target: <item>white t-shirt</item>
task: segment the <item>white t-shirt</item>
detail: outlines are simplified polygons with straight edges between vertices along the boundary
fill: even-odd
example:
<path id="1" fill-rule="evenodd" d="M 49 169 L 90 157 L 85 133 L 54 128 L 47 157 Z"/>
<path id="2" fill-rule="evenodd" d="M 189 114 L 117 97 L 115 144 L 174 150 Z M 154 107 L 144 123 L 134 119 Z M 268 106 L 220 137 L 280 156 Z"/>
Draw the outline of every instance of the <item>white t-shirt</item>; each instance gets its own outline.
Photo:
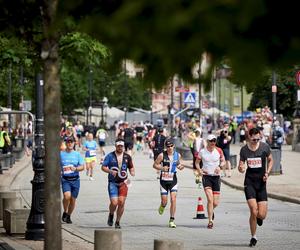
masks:
<path id="1" fill-rule="evenodd" d="M 216 168 L 220 166 L 221 160 L 223 161 L 224 157 L 222 150 L 222 149 L 215 147 L 212 152 L 208 151 L 206 147 L 201 150 L 200 151 L 200 155 L 199 155 L 203 163 L 203 165 L 202 170 L 207 173 L 204 174 L 209 175 L 216 175 L 215 172 Z"/>

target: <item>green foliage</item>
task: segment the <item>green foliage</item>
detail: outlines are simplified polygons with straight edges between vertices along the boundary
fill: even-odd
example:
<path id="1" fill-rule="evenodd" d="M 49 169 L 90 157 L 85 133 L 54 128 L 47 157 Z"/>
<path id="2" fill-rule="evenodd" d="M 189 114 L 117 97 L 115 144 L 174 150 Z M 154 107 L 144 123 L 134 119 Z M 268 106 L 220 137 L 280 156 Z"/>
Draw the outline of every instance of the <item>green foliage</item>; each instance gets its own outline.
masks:
<path id="1" fill-rule="evenodd" d="M 283 114 L 284 117 L 291 118 L 296 108 L 297 101 L 296 100 L 296 96 L 298 87 L 296 83 L 296 73 L 300 68 L 297 66 L 293 68 L 285 71 L 281 70 L 276 71 L 276 76 L 277 92 L 276 99 L 277 105 L 276 109 L 278 114 Z M 271 89 L 272 85 L 272 72 L 267 72 L 265 76 L 260 83 L 255 86 L 249 108 L 250 110 L 254 110 L 257 108 L 266 106 L 266 105 L 272 108 L 272 93 Z"/>

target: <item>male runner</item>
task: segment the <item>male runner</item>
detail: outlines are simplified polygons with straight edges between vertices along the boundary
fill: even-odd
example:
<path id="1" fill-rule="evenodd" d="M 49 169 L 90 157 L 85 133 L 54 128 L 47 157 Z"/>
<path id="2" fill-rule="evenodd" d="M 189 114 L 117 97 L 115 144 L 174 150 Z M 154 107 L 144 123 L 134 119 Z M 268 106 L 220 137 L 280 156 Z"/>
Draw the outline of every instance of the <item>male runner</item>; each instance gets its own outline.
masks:
<path id="1" fill-rule="evenodd" d="M 80 186 L 80 180 L 79 171 L 84 170 L 84 161 L 79 152 L 73 150 L 75 142 L 73 138 L 68 138 L 66 142 L 66 147 L 65 151 L 61 151 L 60 154 L 61 176 L 61 180 L 63 195 L 63 207 L 64 211 L 62 217 L 62 221 L 68 223 L 72 223 L 71 219 L 71 215 L 75 207 L 75 203 L 79 192 Z"/>
<path id="2" fill-rule="evenodd" d="M 244 190 L 250 212 L 249 225 L 250 223 L 251 238 L 249 246 L 251 247 L 256 245 L 257 241 L 256 232 L 256 224 L 260 226 L 263 224 L 263 220 L 266 218 L 267 212 L 267 195 L 266 184 L 268 177 L 273 165 L 273 160 L 270 148 L 266 143 L 261 142 L 260 130 L 256 128 L 252 128 L 249 132 L 249 141 L 246 145 L 241 148 L 240 153 L 240 160 L 238 169 L 241 173 L 245 173 L 245 161 L 247 164 L 247 169 L 244 182 Z"/>
<path id="3" fill-rule="evenodd" d="M 198 171 L 202 176 L 202 181 L 204 189 L 207 199 L 208 223 L 207 228 L 212 230 L 213 226 L 214 214 L 214 209 L 218 206 L 219 202 L 221 181 L 220 178 L 221 167 L 225 164 L 225 161 L 222 149 L 216 147 L 216 143 L 217 137 L 213 134 L 209 134 L 207 138 L 207 146 L 200 151 L 196 160 L 196 167 Z M 201 170 L 199 164 L 201 160 L 203 165 Z"/>
<path id="4" fill-rule="evenodd" d="M 131 176 L 135 176 L 135 170 L 133 164 L 132 159 L 130 155 L 124 152 L 124 140 L 118 138 L 115 142 L 115 150 L 107 155 L 104 160 L 102 166 L 102 170 L 108 174 L 108 191 L 110 199 L 109 214 L 107 224 L 112 227 L 113 223 L 114 213 L 117 209 L 117 216 L 115 224 L 115 229 L 121 229 L 120 221 L 124 211 L 125 205 L 125 201 L 127 196 L 128 188 L 126 183 L 127 175 L 128 177 L 127 170 L 128 169 Z"/>
<path id="5" fill-rule="evenodd" d="M 181 157 L 179 153 L 174 150 L 174 143 L 172 139 L 168 138 L 165 142 L 166 151 L 159 154 L 155 161 L 154 160 L 153 168 L 161 171 L 160 178 L 160 182 L 161 202 L 160 206 L 158 210 L 159 214 L 162 215 L 167 204 L 168 196 L 168 192 L 170 192 L 170 198 L 171 204 L 170 209 L 170 213 L 169 228 L 176 228 L 175 220 L 176 202 L 176 197 L 178 188 L 177 181 L 177 168 L 181 171 L 184 167 L 180 161 Z"/>

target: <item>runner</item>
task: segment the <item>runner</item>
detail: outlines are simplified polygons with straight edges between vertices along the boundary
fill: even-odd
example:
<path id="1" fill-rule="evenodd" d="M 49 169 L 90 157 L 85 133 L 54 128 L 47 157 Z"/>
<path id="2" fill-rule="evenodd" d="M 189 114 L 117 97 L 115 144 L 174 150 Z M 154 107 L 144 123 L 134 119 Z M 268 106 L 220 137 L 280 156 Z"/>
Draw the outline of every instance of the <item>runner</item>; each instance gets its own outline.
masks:
<path id="1" fill-rule="evenodd" d="M 213 226 L 214 214 L 214 209 L 218 206 L 219 202 L 221 181 L 220 178 L 221 167 L 225 165 L 225 161 L 222 149 L 216 147 L 216 143 L 217 137 L 213 134 L 209 134 L 207 138 L 207 146 L 200 151 L 197 158 L 196 163 L 196 167 L 198 171 L 202 176 L 202 181 L 205 193 L 207 198 L 207 202 L 208 220 L 209 220 L 207 228 L 212 230 Z M 200 169 L 199 164 L 202 160 L 202 169 Z"/>
<path id="2" fill-rule="evenodd" d="M 154 162 L 157 159 L 158 155 L 162 153 L 164 149 L 164 146 L 166 138 L 164 134 L 163 135 L 164 129 L 162 127 L 158 129 L 158 133 L 156 134 L 152 140 L 151 144 L 150 144 L 153 151 L 154 158 Z M 160 170 L 157 170 L 157 179 L 160 179 Z"/>
<path id="3" fill-rule="evenodd" d="M 124 212 L 125 206 L 125 202 L 128 192 L 128 188 L 126 182 L 128 174 L 126 173 L 128 168 L 131 176 L 135 176 L 135 170 L 133 164 L 132 159 L 130 155 L 124 152 L 124 140 L 118 138 L 115 143 L 116 150 L 106 155 L 102 165 L 102 170 L 108 174 L 108 191 L 110 199 L 109 214 L 107 224 L 111 227 L 113 224 L 114 214 L 117 209 L 117 216 L 115 224 L 116 229 L 121 229 L 120 222 L 121 218 Z"/>
<path id="4" fill-rule="evenodd" d="M 107 132 L 104 128 L 100 128 L 100 130 L 99 128 L 96 134 L 97 139 L 98 137 L 98 143 L 100 148 L 100 152 L 101 162 L 101 164 L 103 160 L 105 155 L 105 151 L 104 150 L 106 138 L 108 137 L 108 133 Z"/>
<path id="5" fill-rule="evenodd" d="M 174 143 L 172 139 L 168 138 L 165 142 L 166 151 L 159 154 L 157 158 L 154 162 L 153 167 L 154 168 L 161 171 L 160 178 L 161 203 L 158 210 L 159 214 L 162 215 L 167 204 L 168 197 L 168 193 L 170 190 L 170 198 L 171 204 L 170 209 L 170 213 L 169 228 L 176 228 L 175 219 L 176 203 L 176 199 L 178 187 L 177 182 L 177 167 L 180 171 L 185 167 L 180 163 L 181 158 L 180 154 L 174 150 Z"/>
<path id="6" fill-rule="evenodd" d="M 60 154 L 61 176 L 61 181 L 63 196 L 63 207 L 64 211 L 62 217 L 62 221 L 68 223 L 72 223 L 71 219 L 71 215 L 75 207 L 76 199 L 78 195 L 80 187 L 80 180 L 79 171 L 84 170 L 84 161 L 79 152 L 73 150 L 75 142 L 73 138 L 69 138 L 66 142 L 66 147 L 65 151 L 61 151 Z"/>
<path id="7" fill-rule="evenodd" d="M 80 121 L 78 120 L 76 125 L 74 126 L 78 140 L 78 146 L 81 147 L 82 143 L 82 138 L 84 130 L 84 129 Z"/>
<path id="8" fill-rule="evenodd" d="M 83 146 L 83 150 L 87 152 L 85 153 L 86 169 L 86 175 L 89 176 L 89 180 L 92 181 L 94 180 L 93 175 L 93 168 L 95 167 L 97 159 L 96 158 L 96 154 L 97 144 L 95 140 L 93 140 L 93 135 L 92 133 L 88 133 L 87 139 L 84 143 Z"/>
<path id="9" fill-rule="evenodd" d="M 134 144 L 135 138 L 135 133 L 133 129 L 129 127 L 129 123 L 127 122 L 125 122 L 124 125 L 124 129 L 122 133 L 123 138 L 125 143 L 125 152 L 131 156 L 132 156 L 132 152 Z"/>
<path id="10" fill-rule="evenodd" d="M 268 177 L 273 165 L 273 160 L 270 147 L 266 143 L 260 142 L 261 137 L 259 129 L 253 127 L 249 132 L 249 141 L 246 145 L 241 148 L 240 153 L 240 160 L 238 169 L 241 173 L 245 173 L 245 162 L 247 162 L 247 169 L 244 182 L 245 189 L 244 187 L 245 194 L 250 212 L 249 225 L 250 223 L 251 238 L 249 246 L 251 247 L 256 245 L 257 241 L 256 232 L 256 224 L 260 226 L 263 224 L 263 220 L 266 218 L 267 212 L 267 194 L 266 185 Z"/>

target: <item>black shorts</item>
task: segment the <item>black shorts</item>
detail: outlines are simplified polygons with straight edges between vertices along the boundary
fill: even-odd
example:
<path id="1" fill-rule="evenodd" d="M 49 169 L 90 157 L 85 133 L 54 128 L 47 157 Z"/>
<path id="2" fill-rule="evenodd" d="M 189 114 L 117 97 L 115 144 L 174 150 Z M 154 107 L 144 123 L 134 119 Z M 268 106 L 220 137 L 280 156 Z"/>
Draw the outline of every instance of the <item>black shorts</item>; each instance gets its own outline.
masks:
<path id="1" fill-rule="evenodd" d="M 209 188 L 211 188 L 213 192 L 213 194 L 220 194 L 221 181 L 220 176 L 217 176 L 203 175 L 202 180 L 203 185 L 204 189 Z"/>
<path id="2" fill-rule="evenodd" d="M 244 184 L 244 188 L 245 196 L 247 200 L 252 199 L 256 199 L 257 202 L 263 201 L 267 201 L 267 195 L 266 182 L 265 182 L 261 180 L 254 180 L 246 177 L 245 180 Z"/>
<path id="3" fill-rule="evenodd" d="M 134 149 L 133 148 L 133 142 L 125 142 L 125 151 L 130 150 Z"/>
<path id="4" fill-rule="evenodd" d="M 137 136 L 136 139 L 137 141 L 142 142 L 143 138 L 142 136 Z"/>
<path id="5" fill-rule="evenodd" d="M 104 147 L 105 145 L 105 141 L 101 141 L 99 140 L 98 142 L 100 147 Z"/>
<path id="6" fill-rule="evenodd" d="M 168 195 L 169 190 L 171 192 L 177 192 L 178 188 L 177 182 L 177 178 L 175 174 L 173 180 L 174 181 L 166 181 L 160 180 L 160 189 L 161 195 Z"/>

